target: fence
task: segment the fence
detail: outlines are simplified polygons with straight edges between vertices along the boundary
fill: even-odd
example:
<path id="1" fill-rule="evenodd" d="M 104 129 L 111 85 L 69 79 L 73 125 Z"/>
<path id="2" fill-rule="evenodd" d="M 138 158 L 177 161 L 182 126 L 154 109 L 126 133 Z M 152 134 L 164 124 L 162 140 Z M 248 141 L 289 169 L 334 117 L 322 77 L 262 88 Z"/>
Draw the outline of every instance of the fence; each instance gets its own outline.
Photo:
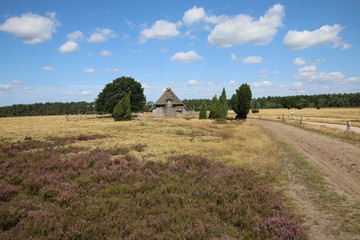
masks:
<path id="1" fill-rule="evenodd" d="M 150 113 L 133 113 L 132 115 L 132 119 L 135 120 L 155 119 L 168 118 L 197 118 L 199 113 L 194 111 L 190 111 L 185 114 L 186 115 L 181 114 L 169 115 L 154 115 Z M 110 114 L 68 114 L 70 115 L 65 115 L 65 121 L 77 121 L 93 119 L 104 118 L 109 118 L 113 116 Z"/>
<path id="2" fill-rule="evenodd" d="M 78 121 L 92 119 L 104 118 L 108 118 L 111 117 L 111 114 L 68 114 L 70 115 L 65 115 L 65 121 Z"/>
<path id="3" fill-rule="evenodd" d="M 195 117 L 197 118 L 199 114 L 199 112 L 192 111 L 188 111 L 184 116 L 184 114 L 180 114 L 168 115 L 163 114 L 159 115 L 154 115 L 150 113 L 138 113 L 132 114 L 132 118 L 135 119 L 139 120 L 152 119 L 170 118 L 195 118 Z"/>

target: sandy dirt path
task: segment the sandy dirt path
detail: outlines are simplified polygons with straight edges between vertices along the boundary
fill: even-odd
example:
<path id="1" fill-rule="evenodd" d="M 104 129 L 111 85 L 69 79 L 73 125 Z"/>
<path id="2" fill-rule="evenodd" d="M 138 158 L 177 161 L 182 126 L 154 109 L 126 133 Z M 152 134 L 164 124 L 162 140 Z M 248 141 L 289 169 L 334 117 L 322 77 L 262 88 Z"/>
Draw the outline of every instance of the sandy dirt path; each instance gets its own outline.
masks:
<path id="1" fill-rule="evenodd" d="M 343 194 L 348 196 L 351 202 L 356 202 L 360 200 L 360 147 L 339 141 L 320 134 L 308 131 L 281 123 L 277 122 L 258 120 L 249 120 L 269 129 L 283 140 L 305 154 L 312 163 L 326 174 L 327 180 L 336 192 Z M 309 228 L 309 234 L 311 239 L 324 240 L 351 239 L 360 239 L 360 236 L 352 236 L 341 230 L 337 222 L 334 222 L 334 216 L 331 214 L 337 214 L 336 212 L 330 213 L 326 213 L 319 209 L 313 203 L 306 187 L 300 184 L 295 180 L 290 180 L 289 193 L 297 203 L 298 206 L 304 216 L 305 223 Z M 283 151 L 282 155 L 284 159 L 290 157 Z M 291 164 L 289 159 L 284 161 Z M 286 170 L 290 175 L 291 170 Z M 286 167 L 292 168 L 290 165 Z"/>
<path id="2" fill-rule="evenodd" d="M 277 122 L 257 120 L 251 120 L 269 129 L 288 143 L 295 147 L 306 155 L 310 161 L 323 171 L 327 175 L 327 179 L 334 187 L 337 192 L 345 194 L 352 198 L 360 199 L 360 148 L 356 146 L 319 134 L 284 124 Z"/>

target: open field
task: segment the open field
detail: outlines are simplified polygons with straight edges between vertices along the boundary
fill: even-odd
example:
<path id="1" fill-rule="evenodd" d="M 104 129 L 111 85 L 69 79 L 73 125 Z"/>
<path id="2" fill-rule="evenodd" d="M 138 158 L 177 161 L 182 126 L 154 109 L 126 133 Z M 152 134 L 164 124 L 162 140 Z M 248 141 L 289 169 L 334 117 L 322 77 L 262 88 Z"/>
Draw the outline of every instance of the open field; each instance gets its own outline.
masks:
<path id="1" fill-rule="evenodd" d="M 236 121 L 215 123 L 211 120 L 168 119 L 124 122 L 115 122 L 111 119 L 96 119 L 73 122 L 65 121 L 63 116 L 0 118 L 0 215 L 0 239 L 56 239 L 215 239 L 255 239 L 306 239 L 304 228 L 283 192 L 283 177 L 280 172 L 279 151 L 270 136 L 262 133 L 262 128 L 254 123 Z"/>
<path id="2" fill-rule="evenodd" d="M 286 120 L 291 118 L 291 112 L 295 112 L 294 117 L 295 120 L 300 121 L 301 117 L 303 121 L 317 122 L 324 123 L 330 123 L 346 125 L 347 121 L 352 121 L 352 126 L 360 127 L 360 108 L 323 108 L 319 109 L 313 108 L 305 108 L 300 110 L 298 109 L 259 109 L 260 112 L 255 114 L 250 112 L 249 115 L 250 118 L 257 118 L 270 119 L 275 120 L 284 118 Z"/>
<path id="3" fill-rule="evenodd" d="M 232 239 L 307 239 L 307 233 L 316 239 L 336 239 L 360 234 L 357 217 L 358 204 L 347 200 L 327 185 L 324 175 L 303 157 L 299 163 L 298 154 L 255 122 L 246 121 L 179 119 L 138 120 L 126 122 L 115 122 L 109 118 L 66 121 L 63 116 L 0 118 L 0 239 L 11 239 L 33 237 L 37 239 L 112 239 L 116 236 L 122 239 Z M 312 198 L 303 200 L 301 194 L 292 196 L 293 188 L 301 183 Z M 315 213 L 319 216 L 334 216 L 323 221 L 319 218 L 308 220 L 308 216 Z M 321 204 L 315 203 L 319 192 L 326 193 Z M 305 202 L 317 211 L 302 208 Z M 300 216 L 300 209 L 304 215 L 305 224 Z M 316 177 L 309 177 L 309 168 Z M 323 209 L 331 209 L 325 214 Z M 314 222 L 319 226 L 314 228 Z"/>
<path id="4" fill-rule="evenodd" d="M 273 166 L 276 161 L 278 156 L 271 139 L 261 133 L 261 128 L 253 124 L 245 122 L 235 122 L 227 124 L 214 124 L 212 120 L 202 120 L 194 119 L 190 120 L 180 119 L 170 119 L 122 122 L 115 122 L 110 118 L 86 120 L 77 122 L 69 122 L 65 121 L 63 116 L 47 116 L 45 117 L 34 117 L 0 118 L 0 140 L 13 142 L 22 140 L 26 137 L 30 137 L 37 140 L 46 140 L 50 137 L 64 137 L 84 135 L 102 135 L 111 136 L 111 139 L 100 139 L 93 142 L 82 142 L 76 143 L 76 146 L 81 147 L 108 149 L 121 146 L 126 147 L 138 144 L 146 146 L 141 152 L 133 151 L 129 154 L 139 159 L 150 160 L 162 160 L 172 156 L 183 154 L 189 154 L 200 155 L 236 165 L 250 165 L 254 167 Z"/>

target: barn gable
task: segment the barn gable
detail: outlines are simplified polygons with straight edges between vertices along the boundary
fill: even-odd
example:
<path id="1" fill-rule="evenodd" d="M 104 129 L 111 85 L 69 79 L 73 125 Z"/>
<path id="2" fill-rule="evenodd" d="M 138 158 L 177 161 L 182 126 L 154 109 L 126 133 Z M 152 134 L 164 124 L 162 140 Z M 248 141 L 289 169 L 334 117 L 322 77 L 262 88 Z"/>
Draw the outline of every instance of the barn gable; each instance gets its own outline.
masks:
<path id="1" fill-rule="evenodd" d="M 188 109 L 178 97 L 174 94 L 170 88 L 167 88 L 165 92 L 162 95 L 155 103 L 151 108 L 150 111 L 151 111 L 153 115 L 162 116 L 170 116 L 185 115 L 188 110 Z"/>

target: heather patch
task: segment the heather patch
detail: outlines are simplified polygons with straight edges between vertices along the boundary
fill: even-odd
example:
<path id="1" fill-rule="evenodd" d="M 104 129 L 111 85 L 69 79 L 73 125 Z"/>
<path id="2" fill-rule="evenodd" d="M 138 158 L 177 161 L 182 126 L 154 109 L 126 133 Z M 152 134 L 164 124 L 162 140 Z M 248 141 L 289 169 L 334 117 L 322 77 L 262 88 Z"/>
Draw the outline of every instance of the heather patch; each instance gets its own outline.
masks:
<path id="1" fill-rule="evenodd" d="M 77 141 L 86 141 L 100 139 L 109 138 L 109 136 L 103 135 L 84 135 L 82 134 L 78 136 L 60 137 L 52 137 L 48 139 L 58 145 L 64 145 L 68 143 L 71 143 Z"/>
<path id="2" fill-rule="evenodd" d="M 42 142 L 27 143 L 35 140 L 29 140 L 13 145 L 0 145 L 2 161 L 0 163 L 0 239 L 180 239 L 306 239 L 303 227 L 283 200 L 280 193 L 272 188 L 265 177 L 250 169 L 228 166 L 224 164 L 201 156 L 185 155 L 172 157 L 165 161 L 141 161 L 128 155 L 114 159 L 113 155 L 127 153 L 131 150 L 142 152 L 148 145 L 139 143 L 127 148 L 114 148 L 107 150 L 98 149 L 78 152 L 79 148 L 61 147 Z M 91 140 L 99 138 L 94 137 L 55 138 L 49 142 L 60 143 Z"/>

